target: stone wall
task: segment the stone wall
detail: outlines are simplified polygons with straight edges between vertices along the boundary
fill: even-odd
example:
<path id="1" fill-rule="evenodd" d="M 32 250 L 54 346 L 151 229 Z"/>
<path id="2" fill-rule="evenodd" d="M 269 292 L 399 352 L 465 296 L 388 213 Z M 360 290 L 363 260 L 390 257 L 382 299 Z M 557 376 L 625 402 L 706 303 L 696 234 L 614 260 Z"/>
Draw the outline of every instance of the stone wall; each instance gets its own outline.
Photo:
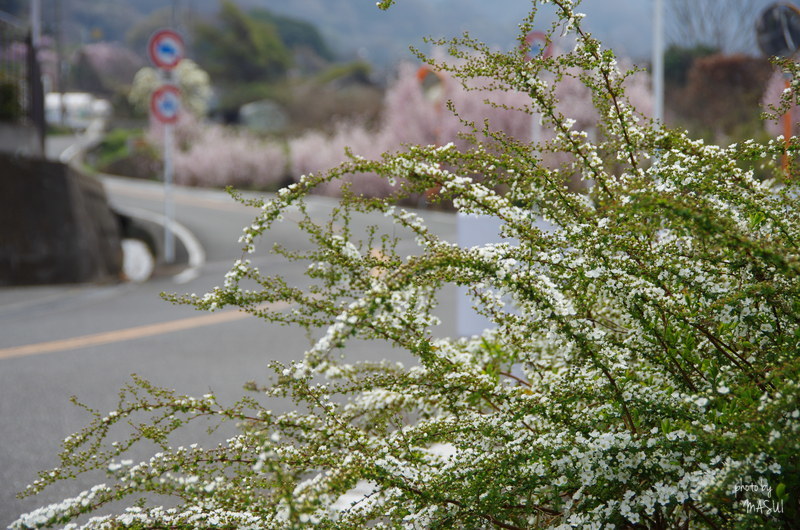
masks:
<path id="1" fill-rule="evenodd" d="M 0 154 L 0 286 L 93 282 L 114 282 L 119 280 L 122 264 L 119 220 L 110 209 L 101 183 L 63 164 L 39 159 Z"/>

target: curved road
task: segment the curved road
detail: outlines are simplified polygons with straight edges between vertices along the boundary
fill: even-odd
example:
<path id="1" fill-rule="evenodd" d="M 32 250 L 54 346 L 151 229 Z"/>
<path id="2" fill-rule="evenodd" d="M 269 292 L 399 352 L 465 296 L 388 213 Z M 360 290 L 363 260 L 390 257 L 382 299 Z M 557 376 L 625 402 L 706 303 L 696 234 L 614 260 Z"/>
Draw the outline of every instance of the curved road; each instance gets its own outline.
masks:
<path id="1" fill-rule="evenodd" d="M 67 401 L 73 394 L 86 404 L 104 411 L 116 406 L 117 393 L 133 373 L 178 392 L 197 395 L 213 390 L 224 404 L 243 396 L 242 383 L 254 379 L 266 382 L 269 375 L 267 365 L 271 359 L 287 361 L 300 355 L 309 342 L 302 330 L 277 326 L 237 312 L 200 313 L 189 307 L 171 305 L 160 298 L 160 292 L 202 293 L 220 283 L 232 262 L 242 255 L 238 239 L 242 227 L 250 223 L 256 211 L 236 203 L 224 192 L 198 189 L 176 188 L 177 220 L 195 234 L 205 251 L 206 260 L 195 279 L 179 285 L 171 275 L 160 275 L 142 284 L 57 286 L 0 289 L 0 518 L 0 528 L 9 524 L 21 513 L 77 493 L 93 482 L 77 481 L 55 487 L 36 498 L 16 499 L 15 494 L 36 478 L 36 471 L 56 466 L 60 441 L 87 424 L 88 414 Z M 104 180 L 111 202 L 124 207 L 162 213 L 162 188 L 157 183 L 111 178 Z M 297 265 L 283 262 L 280 257 L 258 252 L 252 259 L 262 270 L 280 273 L 296 282 L 301 280 Z M 289 220 L 260 243 L 263 250 L 275 241 L 294 246 L 304 243 Z M 452 240 L 455 233 L 455 219 L 447 214 L 428 212 L 425 216 L 438 233 Z M 355 344 L 348 350 L 358 358 L 382 357 L 390 352 L 367 344 Z M 312 202 L 312 215 L 324 217 L 334 202 L 321 198 Z M 372 222 L 386 224 L 383 217 Z M 274 404 L 275 411 L 286 405 Z"/>

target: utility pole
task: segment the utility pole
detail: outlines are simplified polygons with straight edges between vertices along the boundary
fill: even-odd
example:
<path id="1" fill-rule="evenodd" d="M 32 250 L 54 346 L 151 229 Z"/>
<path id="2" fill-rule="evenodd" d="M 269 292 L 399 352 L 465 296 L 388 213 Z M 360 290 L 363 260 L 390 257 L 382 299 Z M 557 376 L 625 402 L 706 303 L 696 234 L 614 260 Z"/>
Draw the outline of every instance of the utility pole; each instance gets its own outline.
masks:
<path id="1" fill-rule="evenodd" d="M 31 30 L 32 44 L 35 50 L 38 50 L 40 44 L 42 31 L 41 32 L 42 23 L 41 4 L 41 0 L 31 0 L 30 7 Z"/>
<path id="2" fill-rule="evenodd" d="M 654 0 L 653 33 L 652 72 L 654 107 L 653 117 L 656 122 L 663 124 L 664 118 L 664 32 L 663 9 L 663 0 Z"/>
<path id="3" fill-rule="evenodd" d="M 55 25 L 56 65 L 56 90 L 59 95 L 59 110 L 58 121 L 59 125 L 64 125 L 66 112 L 64 106 L 64 90 L 63 67 L 63 14 L 64 12 L 62 4 L 63 0 L 55 0 Z"/>

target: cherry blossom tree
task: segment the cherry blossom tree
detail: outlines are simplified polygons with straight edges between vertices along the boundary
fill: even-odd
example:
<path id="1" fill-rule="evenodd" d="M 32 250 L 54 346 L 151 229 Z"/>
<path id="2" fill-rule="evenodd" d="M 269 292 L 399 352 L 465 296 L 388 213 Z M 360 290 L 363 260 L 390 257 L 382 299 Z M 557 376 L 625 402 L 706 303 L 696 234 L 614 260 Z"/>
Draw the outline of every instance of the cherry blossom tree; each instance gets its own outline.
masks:
<path id="1" fill-rule="evenodd" d="M 175 182 L 183 185 L 223 187 L 228 186 L 251 189 L 276 190 L 286 179 L 287 159 L 284 147 L 276 142 L 268 142 L 243 132 L 217 125 L 201 125 L 199 131 L 195 130 L 194 136 L 187 149 L 178 150 L 174 158 Z"/>
<path id="2" fill-rule="evenodd" d="M 405 145 L 420 144 L 444 145 L 452 142 L 460 148 L 467 148 L 471 141 L 467 139 L 468 133 L 489 123 L 490 130 L 521 140 L 533 141 L 533 128 L 539 128 L 541 139 L 551 139 L 555 133 L 554 129 L 538 126 L 539 116 L 529 108 L 529 95 L 520 90 L 497 90 L 491 88 L 491 79 L 461 80 L 446 71 L 439 72 L 440 86 L 434 99 L 427 97 L 418 75 L 420 67 L 407 63 L 399 67 L 396 79 L 388 89 L 384 100 L 382 121 L 376 130 L 368 130 L 360 124 L 341 124 L 332 135 L 311 131 L 290 142 L 291 172 L 296 179 L 305 174 L 318 172 L 348 160 L 347 148 L 356 156 L 375 158 L 385 151 L 401 151 Z M 594 135 L 599 116 L 592 100 L 592 91 L 581 82 L 579 69 L 573 68 L 554 85 L 558 111 L 575 122 L 576 128 Z M 649 77 L 643 72 L 636 72 L 624 82 L 631 102 L 642 117 L 651 115 L 652 103 Z M 380 197 L 389 196 L 393 187 L 375 175 L 347 176 L 353 192 Z M 316 192 L 339 196 L 342 182 L 328 182 L 317 188 Z M 546 157 L 551 164 L 560 164 L 566 160 L 563 154 L 548 153 Z M 477 141 L 484 141 L 488 138 L 484 133 Z"/>

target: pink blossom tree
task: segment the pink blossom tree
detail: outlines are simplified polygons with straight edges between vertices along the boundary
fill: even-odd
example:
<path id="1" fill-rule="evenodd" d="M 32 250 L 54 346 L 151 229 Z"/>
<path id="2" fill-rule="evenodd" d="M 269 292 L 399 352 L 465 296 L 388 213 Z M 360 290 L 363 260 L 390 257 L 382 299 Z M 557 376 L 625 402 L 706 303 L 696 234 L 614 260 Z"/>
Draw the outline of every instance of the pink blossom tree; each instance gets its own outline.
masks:
<path id="1" fill-rule="evenodd" d="M 204 125 L 196 132 L 189 145 L 177 151 L 175 157 L 175 183 L 186 185 L 223 187 L 229 185 L 236 187 L 273 190 L 278 188 L 285 178 L 287 159 L 282 145 L 274 142 L 266 142 L 252 135 L 218 125 Z"/>
<path id="2" fill-rule="evenodd" d="M 341 123 L 336 128 L 332 136 L 318 131 L 310 131 L 299 137 L 294 139 L 289 143 L 290 159 L 290 173 L 296 181 L 301 175 L 319 172 L 339 164 L 347 159 L 348 154 L 369 159 L 379 158 L 382 153 L 396 149 L 396 145 L 383 128 L 372 132 L 362 125 Z M 342 184 L 347 183 L 354 193 L 381 198 L 392 192 L 392 186 L 385 180 L 371 174 L 359 174 L 357 175 L 348 175 L 336 181 L 326 182 L 318 192 L 331 196 L 339 196 Z"/>
<path id="3" fill-rule="evenodd" d="M 321 171 L 347 160 L 346 148 L 350 149 L 353 155 L 374 158 L 386 151 L 400 151 L 407 144 L 442 145 L 452 142 L 461 149 L 467 147 L 464 135 L 475 129 L 477 139 L 492 143 L 482 132 L 487 123 L 490 130 L 531 142 L 538 117 L 528 108 L 529 96 L 523 92 L 492 89 L 488 80 L 476 79 L 466 84 L 444 72 L 439 72 L 440 84 L 435 98 L 427 97 L 415 65 L 405 64 L 400 67 L 396 78 L 386 92 L 381 124 L 371 131 L 358 124 L 339 125 L 331 136 L 313 130 L 290 141 L 290 172 L 296 180 L 305 174 Z M 582 83 L 576 71 L 552 83 L 558 111 L 566 117 L 575 121 L 575 128 L 593 134 L 599 119 L 588 88 Z M 630 104 L 644 117 L 651 115 L 652 105 L 649 76 L 637 71 L 624 81 Z M 357 175 L 350 182 L 352 191 L 375 196 L 387 196 L 393 188 L 386 181 L 370 175 Z M 326 183 L 316 191 L 334 196 L 339 195 L 340 180 Z M 561 165 L 567 161 L 545 152 L 545 162 L 549 165 Z M 554 137 L 545 124 L 538 139 L 544 141 Z"/>
<path id="4" fill-rule="evenodd" d="M 775 111 L 781 106 L 786 86 L 785 75 L 781 70 L 776 70 L 770 78 L 765 89 L 762 99 L 762 106 L 768 111 L 772 110 L 771 117 L 764 122 L 764 126 L 767 132 L 771 136 L 776 137 L 784 134 L 784 123 L 780 116 Z M 795 103 L 788 109 L 790 121 L 792 125 L 791 134 L 796 136 L 800 131 L 798 124 L 800 120 L 800 107 Z"/>

